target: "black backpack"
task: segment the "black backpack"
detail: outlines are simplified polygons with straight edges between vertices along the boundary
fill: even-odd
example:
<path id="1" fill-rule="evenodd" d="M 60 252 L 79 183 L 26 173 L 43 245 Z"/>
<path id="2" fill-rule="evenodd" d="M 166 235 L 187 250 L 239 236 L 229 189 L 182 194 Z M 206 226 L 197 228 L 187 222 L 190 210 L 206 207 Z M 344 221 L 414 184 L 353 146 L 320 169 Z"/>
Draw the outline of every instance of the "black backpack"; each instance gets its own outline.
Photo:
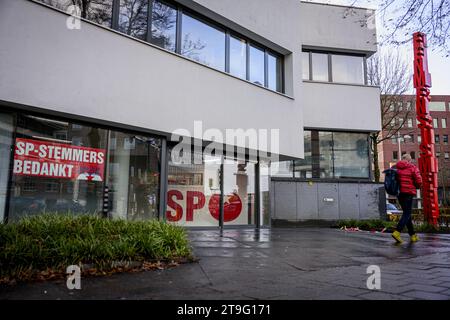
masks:
<path id="1" fill-rule="evenodd" d="M 397 170 L 394 168 L 390 168 L 383 171 L 384 175 L 385 173 L 384 186 L 386 191 L 389 195 L 398 196 L 398 195 L 400 191 L 400 186 L 397 179 Z"/>

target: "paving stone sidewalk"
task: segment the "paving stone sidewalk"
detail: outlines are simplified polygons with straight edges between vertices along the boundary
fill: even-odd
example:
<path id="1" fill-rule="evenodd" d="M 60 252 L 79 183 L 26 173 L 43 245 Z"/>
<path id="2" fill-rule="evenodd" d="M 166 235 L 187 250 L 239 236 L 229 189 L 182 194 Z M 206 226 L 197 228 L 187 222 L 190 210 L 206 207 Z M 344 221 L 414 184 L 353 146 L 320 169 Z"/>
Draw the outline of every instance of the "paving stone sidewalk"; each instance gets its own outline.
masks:
<path id="1" fill-rule="evenodd" d="M 423 299 L 450 300 L 450 235 L 419 235 L 421 241 L 414 244 L 406 242 L 401 245 L 394 245 L 390 234 L 363 232 L 346 232 L 341 230 L 324 228 L 308 228 L 286 229 L 273 228 L 259 231 L 245 229 L 225 230 L 222 237 L 218 230 L 190 230 L 189 234 L 198 262 L 166 270 L 113 275 L 108 277 L 82 278 L 82 290 L 68 290 L 63 280 L 19 285 L 12 287 L 0 286 L 0 299 L 281 299 Z M 369 265 L 378 265 L 381 271 L 381 290 L 369 290 L 366 283 L 369 276 L 366 272 Z"/>

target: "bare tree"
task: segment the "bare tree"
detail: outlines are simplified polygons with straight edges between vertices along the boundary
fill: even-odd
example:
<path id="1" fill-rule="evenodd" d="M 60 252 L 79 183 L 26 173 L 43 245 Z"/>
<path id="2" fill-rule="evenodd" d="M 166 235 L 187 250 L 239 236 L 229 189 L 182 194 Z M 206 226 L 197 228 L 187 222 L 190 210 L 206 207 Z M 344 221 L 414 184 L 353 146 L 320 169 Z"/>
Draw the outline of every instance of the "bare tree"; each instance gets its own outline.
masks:
<path id="1" fill-rule="evenodd" d="M 413 33 L 419 31 L 427 34 L 429 40 L 438 51 L 443 51 L 448 57 L 450 54 L 450 49 L 449 45 L 450 35 L 450 0 L 380 0 L 379 12 L 384 25 L 387 29 L 387 36 L 383 41 L 395 44 L 403 44 L 411 41 Z"/>
<path id="2" fill-rule="evenodd" d="M 380 171 L 378 162 L 379 156 L 378 145 L 382 142 L 396 136 L 399 130 L 403 128 L 408 119 L 413 113 L 414 104 L 411 100 L 409 106 L 403 96 L 411 90 L 412 77 L 410 65 L 402 59 L 401 55 L 396 51 L 388 51 L 382 50 L 368 60 L 367 65 L 368 84 L 380 87 L 381 94 L 380 98 L 381 124 L 381 131 L 370 135 L 371 141 L 371 149 L 373 156 L 375 181 L 379 182 L 380 178 Z"/>

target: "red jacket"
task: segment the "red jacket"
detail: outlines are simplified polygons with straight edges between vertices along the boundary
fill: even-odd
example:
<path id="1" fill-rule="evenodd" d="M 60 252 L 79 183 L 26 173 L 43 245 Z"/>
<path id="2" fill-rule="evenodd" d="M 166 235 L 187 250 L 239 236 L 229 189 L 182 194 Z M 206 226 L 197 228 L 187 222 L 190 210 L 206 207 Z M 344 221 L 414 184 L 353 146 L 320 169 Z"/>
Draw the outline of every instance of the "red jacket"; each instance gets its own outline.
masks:
<path id="1" fill-rule="evenodd" d="M 416 189 L 420 188 L 422 184 L 422 178 L 418 169 L 415 165 L 409 162 L 401 160 L 397 163 L 396 167 L 397 171 L 397 179 L 400 185 L 400 193 L 416 195 L 417 193 Z"/>

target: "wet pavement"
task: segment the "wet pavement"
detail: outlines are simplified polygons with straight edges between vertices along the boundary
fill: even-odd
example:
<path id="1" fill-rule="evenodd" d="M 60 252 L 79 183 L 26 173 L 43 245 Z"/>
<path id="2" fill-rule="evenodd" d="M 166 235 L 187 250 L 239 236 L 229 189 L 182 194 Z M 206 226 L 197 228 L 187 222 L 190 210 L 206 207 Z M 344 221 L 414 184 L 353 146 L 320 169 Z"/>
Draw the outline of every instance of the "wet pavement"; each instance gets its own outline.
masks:
<path id="1" fill-rule="evenodd" d="M 406 242 L 401 245 L 394 245 L 390 234 L 363 232 L 348 232 L 335 229 L 320 228 L 274 229 L 257 232 L 252 229 L 225 230 L 222 238 L 218 230 L 191 230 L 189 234 L 198 263 L 184 264 L 172 269 L 123 274 L 93 278 L 82 278 L 81 290 L 68 290 L 63 280 L 27 284 L 20 284 L 13 287 L 0 287 L 0 299 L 215 299 L 390 299 L 429 299 L 450 300 L 450 235 L 420 235 L 420 242 L 413 244 Z M 381 290 L 367 288 L 368 265 L 378 265 L 381 272 Z M 407 240 L 407 234 L 402 237 Z"/>

